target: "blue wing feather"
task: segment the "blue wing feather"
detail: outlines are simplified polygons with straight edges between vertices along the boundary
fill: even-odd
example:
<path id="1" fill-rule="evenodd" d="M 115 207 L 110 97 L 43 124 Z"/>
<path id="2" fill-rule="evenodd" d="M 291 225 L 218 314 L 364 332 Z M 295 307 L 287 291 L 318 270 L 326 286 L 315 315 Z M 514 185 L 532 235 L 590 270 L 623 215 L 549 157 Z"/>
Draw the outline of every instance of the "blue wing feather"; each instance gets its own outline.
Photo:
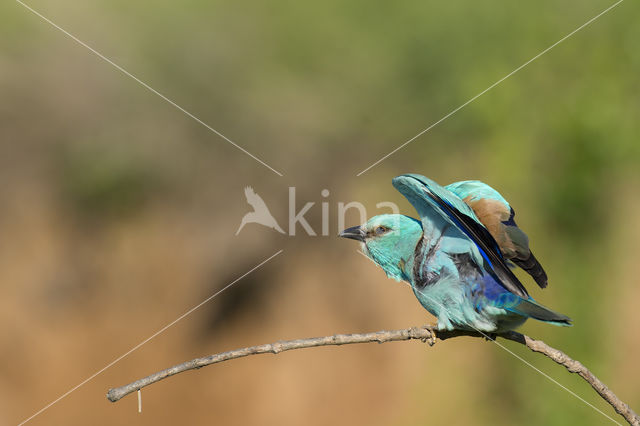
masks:
<path id="1" fill-rule="evenodd" d="M 393 178 L 393 184 L 410 202 L 418 212 L 424 224 L 424 218 L 428 218 L 435 212 L 446 219 L 450 223 L 462 231 L 476 246 L 484 259 L 484 269 L 491 275 L 507 290 L 525 299 L 529 298 L 527 291 L 511 271 L 503 258 L 497 243 L 488 231 L 477 219 L 471 208 L 461 199 L 446 189 L 426 177 L 415 174 L 407 174 Z"/>
<path id="2" fill-rule="evenodd" d="M 500 202 L 505 206 L 508 211 L 511 208 L 508 202 L 500 193 L 490 186 L 478 180 L 469 180 L 456 182 L 443 187 L 455 194 L 461 199 L 471 197 L 471 201 L 474 201 L 484 199 L 492 199 Z"/>

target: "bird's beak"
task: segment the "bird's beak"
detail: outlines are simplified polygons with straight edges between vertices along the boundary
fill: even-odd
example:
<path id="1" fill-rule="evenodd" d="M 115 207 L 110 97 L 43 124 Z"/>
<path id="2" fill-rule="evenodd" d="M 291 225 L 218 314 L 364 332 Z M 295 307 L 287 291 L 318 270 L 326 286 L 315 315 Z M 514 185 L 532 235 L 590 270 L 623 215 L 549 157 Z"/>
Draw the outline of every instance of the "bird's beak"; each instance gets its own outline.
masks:
<path id="1" fill-rule="evenodd" d="M 365 241 L 365 233 L 361 226 L 355 226 L 346 229 L 339 234 L 340 237 L 352 239 L 363 242 Z"/>

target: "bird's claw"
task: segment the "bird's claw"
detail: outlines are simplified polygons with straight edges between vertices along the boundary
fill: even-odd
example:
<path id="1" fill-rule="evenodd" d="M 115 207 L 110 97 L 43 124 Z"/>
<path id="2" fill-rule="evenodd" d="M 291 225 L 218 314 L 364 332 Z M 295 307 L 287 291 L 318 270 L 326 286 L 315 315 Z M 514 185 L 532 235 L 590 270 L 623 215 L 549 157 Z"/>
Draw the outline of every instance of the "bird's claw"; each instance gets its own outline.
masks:
<path id="1" fill-rule="evenodd" d="M 435 345 L 436 341 L 436 333 L 435 329 L 432 329 L 431 332 L 431 338 L 428 339 L 427 343 L 431 346 Z"/>
<path id="2" fill-rule="evenodd" d="M 428 330 L 430 333 L 430 337 L 422 339 L 423 342 L 429 344 L 429 346 L 434 346 L 436 342 L 436 329 L 437 327 L 433 325 L 426 325 L 424 328 Z"/>

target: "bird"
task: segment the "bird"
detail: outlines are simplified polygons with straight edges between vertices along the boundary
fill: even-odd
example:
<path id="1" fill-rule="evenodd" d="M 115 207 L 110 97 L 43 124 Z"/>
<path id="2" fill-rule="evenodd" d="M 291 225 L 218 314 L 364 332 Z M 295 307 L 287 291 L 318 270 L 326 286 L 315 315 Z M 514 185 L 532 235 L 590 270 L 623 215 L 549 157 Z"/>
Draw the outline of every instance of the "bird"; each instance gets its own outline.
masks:
<path id="1" fill-rule="evenodd" d="M 517 328 L 529 318 L 560 326 L 571 326 L 571 319 L 540 304 L 531 297 L 524 286 L 513 273 L 500 245 L 476 215 L 472 207 L 455 193 L 424 176 L 416 174 L 406 174 L 393 178 L 393 186 L 408 199 L 419 215 L 419 219 L 399 214 L 385 214 L 372 217 L 365 224 L 346 229 L 338 235 L 361 242 L 363 253 L 383 269 L 387 276 L 396 280 L 408 282 L 421 305 L 437 318 L 436 331 L 468 330 L 484 333 L 498 334 Z M 464 195 L 463 184 L 453 188 Z"/>
<path id="2" fill-rule="evenodd" d="M 283 234 L 285 233 L 270 212 L 266 204 L 260 196 L 254 191 L 252 187 L 249 186 L 245 188 L 245 196 L 248 204 L 253 207 L 254 211 L 248 213 L 243 216 L 241 223 L 235 235 L 238 235 L 244 226 L 248 223 L 257 223 L 268 227 L 274 229 Z"/>
<path id="3" fill-rule="evenodd" d="M 473 211 L 476 217 L 489 232 L 496 241 L 504 257 L 511 261 L 531 275 L 534 280 L 542 289 L 548 285 L 548 276 L 529 248 L 529 240 L 526 234 L 519 228 L 514 219 L 515 211 L 498 191 L 478 180 L 469 180 L 452 183 L 444 187 L 452 192 L 464 201 Z"/>

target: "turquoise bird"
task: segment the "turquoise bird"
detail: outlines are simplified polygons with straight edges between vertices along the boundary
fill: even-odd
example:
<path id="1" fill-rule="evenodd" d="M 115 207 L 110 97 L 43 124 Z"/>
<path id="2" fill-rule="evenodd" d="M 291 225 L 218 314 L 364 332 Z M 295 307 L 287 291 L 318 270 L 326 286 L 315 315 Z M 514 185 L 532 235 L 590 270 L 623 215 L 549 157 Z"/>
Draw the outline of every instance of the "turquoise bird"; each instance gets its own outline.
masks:
<path id="1" fill-rule="evenodd" d="M 490 333 L 498 333 L 514 329 L 530 318 L 562 326 L 571 326 L 569 317 L 555 312 L 537 303 L 510 269 L 510 260 L 524 268 L 543 288 L 547 282 L 546 274 L 529 249 L 526 234 L 519 230 L 513 220 L 513 211 L 504 198 L 489 186 L 478 181 L 468 181 L 452 184 L 446 188 L 423 176 L 415 174 L 407 174 L 393 178 L 393 186 L 405 196 L 418 212 L 420 220 L 403 215 L 389 214 L 375 216 L 362 225 L 346 229 L 339 236 L 363 242 L 363 252 L 384 270 L 388 277 L 409 283 L 421 305 L 437 318 L 437 330 L 472 330 Z"/>
<path id="2" fill-rule="evenodd" d="M 541 288 L 545 288 L 547 284 L 547 275 L 529 248 L 528 236 L 516 225 L 514 218 L 515 212 L 501 194 L 483 182 L 474 180 L 457 182 L 447 185 L 446 189 L 452 192 L 465 202 L 473 211 L 478 221 L 487 229 L 498 245 L 503 256 L 517 265 L 530 274 Z"/>

